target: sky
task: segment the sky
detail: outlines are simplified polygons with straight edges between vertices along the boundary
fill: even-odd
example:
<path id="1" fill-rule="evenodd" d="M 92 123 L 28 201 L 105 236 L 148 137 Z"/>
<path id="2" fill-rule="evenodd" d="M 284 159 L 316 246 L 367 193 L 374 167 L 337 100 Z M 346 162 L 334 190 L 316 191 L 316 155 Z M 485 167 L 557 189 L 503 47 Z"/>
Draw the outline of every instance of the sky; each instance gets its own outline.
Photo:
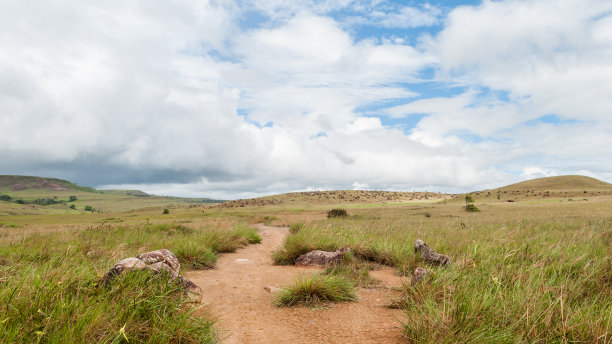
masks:
<path id="1" fill-rule="evenodd" d="M 612 182 L 612 0 L 455 1 L 317 0 L 138 1 L 110 0 L 15 1 L 0 0 L 0 174 L 21 174 L 61 178 L 92 187 L 137 189 L 160 195 L 233 199 L 295 191 L 341 189 L 464 192 L 496 187 L 531 178 L 578 173 Z"/>

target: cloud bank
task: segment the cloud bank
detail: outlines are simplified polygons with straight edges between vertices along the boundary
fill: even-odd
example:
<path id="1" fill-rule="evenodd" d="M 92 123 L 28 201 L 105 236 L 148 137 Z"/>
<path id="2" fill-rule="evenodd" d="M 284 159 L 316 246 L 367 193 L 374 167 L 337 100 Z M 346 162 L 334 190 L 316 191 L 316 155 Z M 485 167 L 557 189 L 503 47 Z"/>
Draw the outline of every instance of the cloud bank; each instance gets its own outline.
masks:
<path id="1" fill-rule="evenodd" d="M 299 190 L 359 188 L 458 192 L 493 187 L 527 178 L 565 174 L 584 174 L 611 181 L 612 83 L 612 4 L 608 1 L 485 1 L 481 4 L 446 7 L 429 4 L 409 6 L 389 1 L 189 1 L 175 2 L 67 1 L 43 4 L 27 0 L 0 4 L 0 171 L 4 174 L 24 174 L 60 177 L 91 186 L 135 188 L 158 194 L 235 198 Z"/>

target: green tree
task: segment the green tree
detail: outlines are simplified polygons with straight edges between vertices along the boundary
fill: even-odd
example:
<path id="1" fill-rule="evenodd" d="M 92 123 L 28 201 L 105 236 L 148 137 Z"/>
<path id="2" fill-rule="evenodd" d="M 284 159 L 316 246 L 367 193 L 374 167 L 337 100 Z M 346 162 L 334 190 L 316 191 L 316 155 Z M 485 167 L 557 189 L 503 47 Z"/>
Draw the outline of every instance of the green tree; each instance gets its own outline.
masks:
<path id="1" fill-rule="evenodd" d="M 77 200 L 77 197 L 75 196 L 69 196 L 69 201 L 67 202 L 73 202 Z"/>
<path id="2" fill-rule="evenodd" d="M 85 211 L 89 211 L 93 212 L 94 210 L 94 208 L 92 206 L 86 205 L 84 208 Z"/>
<path id="3" fill-rule="evenodd" d="M 472 196 L 468 194 L 468 195 L 465 196 L 465 200 L 466 204 L 470 203 L 474 203 L 474 200 Z"/>

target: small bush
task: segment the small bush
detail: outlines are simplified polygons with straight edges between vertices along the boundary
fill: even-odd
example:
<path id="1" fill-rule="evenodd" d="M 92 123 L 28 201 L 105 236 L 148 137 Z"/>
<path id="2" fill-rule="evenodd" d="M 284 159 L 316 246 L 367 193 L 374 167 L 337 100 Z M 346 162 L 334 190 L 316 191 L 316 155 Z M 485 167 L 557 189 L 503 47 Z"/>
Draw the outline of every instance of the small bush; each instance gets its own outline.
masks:
<path id="1" fill-rule="evenodd" d="M 332 209 L 327 212 L 327 216 L 328 218 L 347 217 L 348 215 L 347 211 L 345 209 L 339 208 L 336 208 Z"/>
<path id="2" fill-rule="evenodd" d="M 69 196 L 69 198 L 68 202 L 73 202 L 77 200 L 77 197 L 75 196 Z"/>
<path id="3" fill-rule="evenodd" d="M 320 275 L 317 274 L 309 276 L 300 276 L 292 286 L 285 287 L 274 297 L 273 304 L 278 307 L 293 306 L 299 305 L 311 306 L 327 302 L 352 301 L 357 299 L 354 284 L 346 278 L 336 275 Z"/>
<path id="4" fill-rule="evenodd" d="M 86 205 L 84 208 L 85 211 L 89 211 L 93 212 L 94 210 L 94 208 L 92 206 Z"/>
<path id="5" fill-rule="evenodd" d="M 73 203 L 72 205 L 69 206 L 70 209 L 74 209 L 75 211 L 76 207 Z"/>
<path id="6" fill-rule="evenodd" d="M 465 199 L 466 204 L 470 203 L 474 203 L 474 200 L 472 196 L 471 195 L 467 195 L 466 194 Z"/>
<path id="7" fill-rule="evenodd" d="M 481 210 L 478 208 L 473 204 L 469 204 L 465 206 L 465 211 L 468 212 L 478 212 Z"/>
<path id="8" fill-rule="evenodd" d="M 11 196 L 5 194 L 1 194 L 3 195 L 0 195 L 0 201 L 11 202 L 12 198 Z"/>
<path id="9" fill-rule="evenodd" d="M 163 210 L 163 214 L 169 214 L 170 213 L 168 209 L 167 208 Z"/>

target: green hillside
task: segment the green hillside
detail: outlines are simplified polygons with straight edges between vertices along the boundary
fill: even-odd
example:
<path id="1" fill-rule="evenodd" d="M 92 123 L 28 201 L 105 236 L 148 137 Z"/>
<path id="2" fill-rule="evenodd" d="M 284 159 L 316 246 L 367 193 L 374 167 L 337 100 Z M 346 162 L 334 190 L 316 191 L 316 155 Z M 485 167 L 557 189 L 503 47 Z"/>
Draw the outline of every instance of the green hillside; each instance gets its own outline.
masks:
<path id="1" fill-rule="evenodd" d="M 221 201 L 204 198 L 191 198 L 167 197 L 151 195 L 139 190 L 97 190 L 91 187 L 81 186 L 62 179 L 28 176 L 6 175 L 0 175 L 0 215 L 23 215 L 80 213 L 95 212 L 119 212 L 154 207 L 163 207 L 183 204 L 216 203 Z"/>

